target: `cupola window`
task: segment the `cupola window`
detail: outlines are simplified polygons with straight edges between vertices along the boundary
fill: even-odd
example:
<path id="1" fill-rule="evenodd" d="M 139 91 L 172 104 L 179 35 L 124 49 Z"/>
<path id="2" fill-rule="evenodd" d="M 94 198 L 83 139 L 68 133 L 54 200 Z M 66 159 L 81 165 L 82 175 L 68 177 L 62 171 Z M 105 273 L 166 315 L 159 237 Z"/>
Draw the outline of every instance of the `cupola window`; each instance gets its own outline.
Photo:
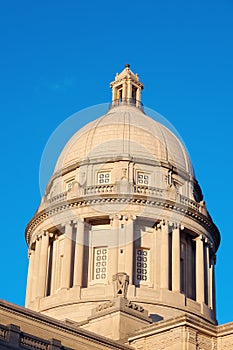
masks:
<path id="1" fill-rule="evenodd" d="M 97 180 L 99 185 L 102 185 L 111 183 L 111 174 L 108 170 L 107 172 L 99 172 L 97 175 Z"/>

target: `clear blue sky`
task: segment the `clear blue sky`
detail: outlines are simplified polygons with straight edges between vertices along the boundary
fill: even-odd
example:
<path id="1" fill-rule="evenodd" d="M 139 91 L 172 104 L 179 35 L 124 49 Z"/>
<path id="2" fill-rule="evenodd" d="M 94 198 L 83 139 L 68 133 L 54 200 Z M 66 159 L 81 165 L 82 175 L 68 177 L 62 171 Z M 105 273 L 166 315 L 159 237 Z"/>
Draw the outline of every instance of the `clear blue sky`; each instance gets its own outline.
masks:
<path id="1" fill-rule="evenodd" d="M 144 85 L 143 102 L 163 115 L 174 125 L 182 137 L 188 149 L 209 210 L 222 235 L 222 241 L 217 257 L 217 310 L 219 323 L 233 321 L 233 308 L 232 291 L 233 287 L 232 236 L 232 176 L 233 64 L 233 0 L 198 0 L 194 1 L 180 0 L 123 1 L 35 0 L 2 0 L 0 6 L 0 59 L 1 173 L 1 240 L 0 253 L 1 273 L 0 298 L 22 305 L 24 301 L 27 267 L 27 249 L 24 238 L 24 229 L 40 202 L 39 175 L 40 159 L 46 143 L 54 129 L 70 115 L 86 107 L 111 101 L 109 82 L 113 80 L 116 72 L 121 70 L 125 63 L 130 63 L 133 71 L 138 72 Z"/>

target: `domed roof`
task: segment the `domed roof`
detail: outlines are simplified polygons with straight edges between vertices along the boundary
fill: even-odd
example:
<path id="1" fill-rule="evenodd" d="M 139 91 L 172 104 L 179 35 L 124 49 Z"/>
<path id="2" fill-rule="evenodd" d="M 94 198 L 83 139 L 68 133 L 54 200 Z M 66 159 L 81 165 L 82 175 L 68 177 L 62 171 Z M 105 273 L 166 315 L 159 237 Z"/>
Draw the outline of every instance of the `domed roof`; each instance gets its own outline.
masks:
<path id="1" fill-rule="evenodd" d="M 168 128 L 144 114 L 141 109 L 131 104 L 121 104 L 110 109 L 108 113 L 88 124 L 73 135 L 64 148 L 56 164 L 55 172 L 58 172 L 67 167 L 84 160 L 98 160 L 100 157 L 106 161 L 119 156 L 141 159 L 150 161 L 153 160 L 159 162 L 168 163 L 181 170 L 193 175 L 193 169 L 187 152 L 184 146 L 174 133 L 171 132 Z"/>

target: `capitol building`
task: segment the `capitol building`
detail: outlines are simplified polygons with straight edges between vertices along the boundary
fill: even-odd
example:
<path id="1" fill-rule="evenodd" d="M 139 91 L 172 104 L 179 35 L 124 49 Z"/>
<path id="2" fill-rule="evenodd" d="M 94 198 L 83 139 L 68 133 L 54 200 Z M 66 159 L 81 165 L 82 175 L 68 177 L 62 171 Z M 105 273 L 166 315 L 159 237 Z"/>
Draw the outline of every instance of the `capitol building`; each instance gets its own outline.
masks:
<path id="1" fill-rule="evenodd" d="M 112 101 L 107 113 L 74 132 L 59 156 L 53 173 L 37 211 L 27 226 L 25 234 L 28 247 L 29 264 L 25 308 L 0 300 L 0 349 L 89 350 L 95 349 L 178 350 L 233 350 L 233 322 L 219 326 L 216 317 L 215 274 L 216 255 L 220 242 L 220 234 L 209 213 L 187 151 L 179 138 L 163 124 L 146 115 L 141 100 L 143 85 L 127 64 L 111 83 Z"/>

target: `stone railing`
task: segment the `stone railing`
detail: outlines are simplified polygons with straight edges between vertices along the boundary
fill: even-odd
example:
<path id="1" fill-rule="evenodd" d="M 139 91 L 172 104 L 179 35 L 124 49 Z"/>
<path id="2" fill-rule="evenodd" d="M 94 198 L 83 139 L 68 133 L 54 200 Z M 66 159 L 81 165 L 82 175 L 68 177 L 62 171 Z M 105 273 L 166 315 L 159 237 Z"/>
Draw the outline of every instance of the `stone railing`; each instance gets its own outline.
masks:
<path id="1" fill-rule="evenodd" d="M 170 198 L 169 193 L 166 189 L 162 189 L 160 188 L 141 185 L 133 185 L 131 190 L 124 194 L 129 195 L 140 195 L 152 197 L 159 198 L 166 200 Z M 114 184 L 105 184 L 103 185 L 97 185 L 87 186 L 82 188 L 79 194 L 72 196 L 74 197 L 85 196 L 102 195 L 109 194 L 118 195 L 118 186 Z M 177 194 L 176 202 L 183 205 L 196 211 L 201 211 L 201 207 L 199 203 L 183 195 Z M 66 201 L 68 192 L 63 192 L 49 199 L 45 199 L 47 204 L 53 204 L 61 202 Z"/>
<path id="2" fill-rule="evenodd" d="M 39 338 L 32 334 L 29 334 L 22 332 L 19 326 L 12 324 L 5 326 L 0 324 L 0 349 L 19 349 L 46 350 L 55 349 L 60 350 L 58 349 L 65 350 L 73 350 L 73 349 L 63 346 L 59 340 L 55 339 L 48 339 L 50 340 Z"/>
<path id="3" fill-rule="evenodd" d="M 66 200 L 67 196 L 67 192 L 63 192 L 51 198 L 47 199 L 46 198 L 46 203 L 55 203 L 57 202 Z"/>
<path id="4" fill-rule="evenodd" d="M 6 339 L 8 335 L 8 330 L 6 326 L 0 325 L 0 339 Z"/>
<path id="5" fill-rule="evenodd" d="M 144 111 L 144 108 L 142 102 L 133 98 L 126 98 L 122 99 L 117 99 L 113 101 L 109 104 L 109 110 L 114 107 L 122 105 L 132 105 L 138 108 L 142 111 Z"/>
<path id="6" fill-rule="evenodd" d="M 200 211 L 200 204 L 189 198 L 182 195 L 179 195 L 179 200 L 180 204 L 182 204 L 195 210 Z"/>
<path id="7" fill-rule="evenodd" d="M 22 335 L 20 339 L 20 346 L 23 347 L 34 349 L 47 350 L 49 349 L 49 343 L 50 342 L 41 340 L 41 339 L 26 335 Z"/>
<path id="8" fill-rule="evenodd" d="M 151 196 L 160 197 L 165 197 L 165 190 L 160 188 L 151 187 L 138 185 L 134 185 L 134 193 L 139 194 Z"/>
<path id="9" fill-rule="evenodd" d="M 112 184 L 107 184 L 103 185 L 98 185 L 88 186 L 84 188 L 84 195 L 89 195 L 106 193 L 116 193 L 116 186 Z"/>

